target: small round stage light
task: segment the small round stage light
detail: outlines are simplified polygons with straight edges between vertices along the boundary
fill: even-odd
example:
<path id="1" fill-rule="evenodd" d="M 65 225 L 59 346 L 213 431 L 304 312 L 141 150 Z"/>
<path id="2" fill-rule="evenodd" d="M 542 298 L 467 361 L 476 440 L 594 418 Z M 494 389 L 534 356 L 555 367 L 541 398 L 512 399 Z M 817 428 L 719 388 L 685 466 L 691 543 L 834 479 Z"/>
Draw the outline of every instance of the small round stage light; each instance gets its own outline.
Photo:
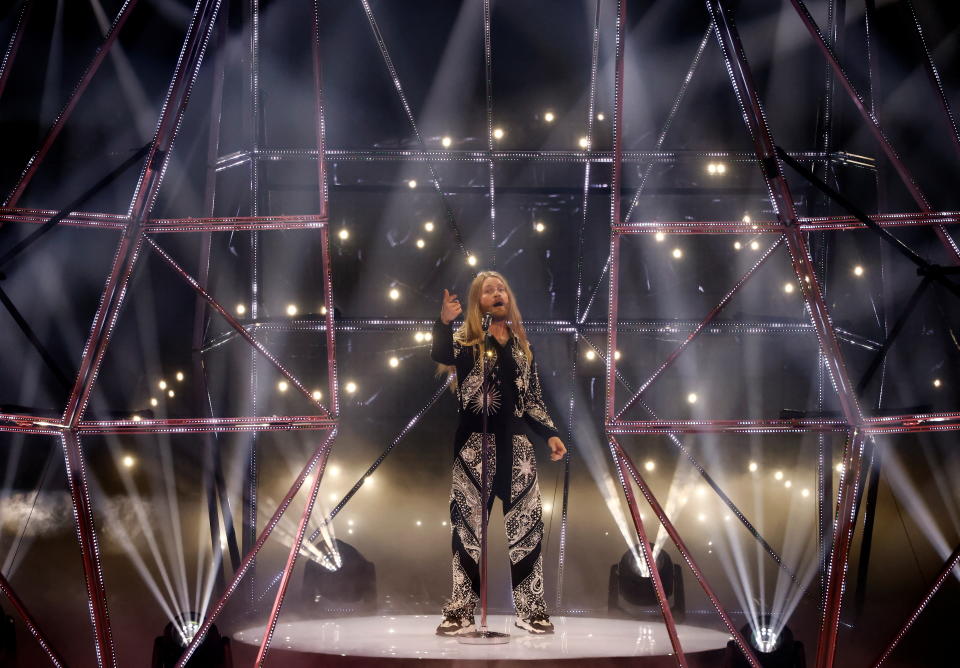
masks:
<path id="1" fill-rule="evenodd" d="M 751 472 L 755 472 L 757 471 L 759 467 L 756 461 L 751 461 L 748 466 L 748 470 Z"/>
<path id="2" fill-rule="evenodd" d="M 326 315 L 327 313 L 327 308 L 324 304 L 322 307 L 321 305 L 320 311 L 321 315 Z"/>
<path id="3" fill-rule="evenodd" d="M 673 258 L 677 259 L 681 259 L 683 257 L 683 253 L 681 249 L 680 248 L 677 248 L 673 249 L 672 254 Z"/>
<path id="4" fill-rule="evenodd" d="M 451 137 L 447 136 L 444 136 L 441 141 L 441 143 L 444 148 L 448 148 L 452 145 L 452 141 Z"/>
<path id="5" fill-rule="evenodd" d="M 136 462 L 135 458 L 130 455 L 124 455 L 121 461 L 123 466 L 128 469 L 133 467 Z"/>
<path id="6" fill-rule="evenodd" d="M 934 388 L 940 388 L 942 385 L 942 381 L 939 379 L 934 379 L 933 384 Z"/>
<path id="7" fill-rule="evenodd" d="M 357 387 L 356 382 L 350 381 L 346 383 L 344 388 L 347 393 L 352 394 L 356 392 Z"/>
<path id="8" fill-rule="evenodd" d="M 364 478 L 364 482 L 363 485 L 366 486 L 373 486 L 374 481 L 374 477 L 373 475 L 369 475 Z"/>
<path id="9" fill-rule="evenodd" d="M 750 246 L 751 250 L 755 250 L 753 251 L 759 250 L 760 246 L 758 241 L 755 240 L 750 243 Z"/>
<path id="10" fill-rule="evenodd" d="M 427 221 L 428 222 L 425 222 L 423 228 L 424 226 L 425 231 L 430 232 L 434 231 L 434 223 L 431 221 Z"/>
<path id="11" fill-rule="evenodd" d="M 396 288 L 391 288 L 389 291 L 388 295 L 390 299 L 395 301 L 399 299 L 400 297 L 400 291 Z"/>
<path id="12" fill-rule="evenodd" d="M 587 350 L 585 354 L 586 359 L 590 361 L 593 361 L 596 357 L 596 353 L 592 350 Z"/>
<path id="13" fill-rule="evenodd" d="M 142 418 L 139 414 L 133 414 L 130 419 L 134 422 L 139 422 L 143 419 Z"/>
<path id="14" fill-rule="evenodd" d="M 706 522 L 707 518 L 706 514 L 703 513 L 699 513 L 697 517 L 698 521 L 702 523 Z"/>
<path id="15" fill-rule="evenodd" d="M 397 368 L 399 365 L 399 359 L 396 357 L 391 357 L 389 360 L 389 366 L 393 368 Z"/>
<path id="16" fill-rule="evenodd" d="M 349 230 L 345 228 L 343 228 L 339 230 L 338 235 L 339 239 L 344 240 L 344 241 L 348 239 L 350 235 Z"/>
<path id="17" fill-rule="evenodd" d="M 742 244 L 740 241 L 736 241 L 734 244 L 735 251 L 736 250 L 741 250 L 742 248 Z"/>
<path id="18" fill-rule="evenodd" d="M 236 305 L 235 309 L 237 314 L 240 315 L 244 315 L 246 312 L 246 307 L 244 304 L 240 303 Z"/>
<path id="19" fill-rule="evenodd" d="M 340 475 L 341 471 L 340 467 L 336 465 L 330 465 L 327 470 L 331 476 L 336 477 Z M 352 519 L 350 522 L 352 523 Z"/>
<path id="20" fill-rule="evenodd" d="M 314 401 L 320 401 L 322 398 L 322 393 L 320 390 L 316 390 L 312 392 L 312 397 Z"/>
<path id="21" fill-rule="evenodd" d="M 505 134 L 503 129 L 498 127 L 493 129 L 493 137 L 498 140 L 502 139 L 504 135 Z"/>
<path id="22" fill-rule="evenodd" d="M 647 460 L 644 465 L 645 470 L 649 472 L 651 472 L 655 470 L 655 462 L 652 460 Z"/>
<path id="23" fill-rule="evenodd" d="M 752 219 L 749 214 L 745 214 L 742 218 L 742 222 L 748 224 L 752 223 Z"/>
<path id="24" fill-rule="evenodd" d="M 581 149 L 588 149 L 590 145 L 590 141 L 589 141 L 588 137 L 584 136 L 579 139 L 578 144 Z"/>
<path id="25" fill-rule="evenodd" d="M 696 491 L 696 496 L 701 497 L 705 496 L 707 490 L 706 486 L 701 484 L 697 486 Z"/>
<path id="26" fill-rule="evenodd" d="M 167 382 L 164 380 L 160 380 L 158 384 L 159 390 L 163 390 L 167 389 Z"/>
<path id="27" fill-rule="evenodd" d="M 298 310 L 296 306 L 296 305 L 291 303 L 287 305 L 286 310 L 287 315 L 292 317 L 296 315 Z"/>
<path id="28" fill-rule="evenodd" d="M 783 479 L 784 475 L 782 471 L 776 471 L 774 474 L 775 480 L 779 481 Z"/>
<path id="29" fill-rule="evenodd" d="M 597 120 L 599 121 L 603 121 L 605 120 L 605 116 L 604 113 L 601 112 L 596 115 Z"/>
<path id="30" fill-rule="evenodd" d="M 698 398 L 696 393 L 690 393 L 687 395 L 687 399 L 688 403 L 692 404 L 696 403 Z"/>
<path id="31" fill-rule="evenodd" d="M 854 275 L 859 277 L 863 275 L 864 271 L 863 267 L 860 265 L 856 265 L 853 270 Z"/>
<path id="32" fill-rule="evenodd" d="M 415 524 L 419 527 L 422 526 L 422 521 L 420 520 L 416 520 Z"/>
<path id="33" fill-rule="evenodd" d="M 538 221 L 534 224 L 534 228 L 537 233 L 542 233 L 545 231 L 545 227 L 544 223 Z"/>
<path id="34" fill-rule="evenodd" d="M 809 489 L 805 488 L 801 490 L 801 496 L 805 498 L 809 497 L 810 493 Z"/>
<path id="35" fill-rule="evenodd" d="M 337 501 L 338 497 L 336 493 L 330 493 L 328 498 L 329 498 L 330 501 Z"/>
<path id="36" fill-rule="evenodd" d="M 665 240 L 666 236 L 663 232 L 657 232 L 655 235 L 655 240 L 658 242 L 662 242 Z"/>
<path id="37" fill-rule="evenodd" d="M 424 333 L 420 331 L 417 331 L 414 335 L 415 341 L 421 344 L 424 340 Z"/>
<path id="38" fill-rule="evenodd" d="M 184 381 L 185 376 L 183 372 L 178 371 L 175 376 L 177 381 L 180 382 Z"/>
<path id="39" fill-rule="evenodd" d="M 835 469 L 838 473 L 842 473 L 844 470 L 844 466 L 842 462 L 840 462 L 836 465 Z"/>
<path id="40" fill-rule="evenodd" d="M 432 341 L 432 333 L 428 332 L 427 332 L 425 333 L 424 334 L 424 339 L 427 343 L 428 342 Z"/>
<path id="41" fill-rule="evenodd" d="M 555 119 L 555 115 L 553 112 L 549 111 L 544 114 L 544 120 L 548 123 L 552 123 Z"/>
<path id="42" fill-rule="evenodd" d="M 471 254 L 467 256 L 467 261 L 468 265 L 473 266 L 477 265 L 477 258 L 473 255 Z"/>
<path id="43" fill-rule="evenodd" d="M 283 380 L 282 380 L 278 382 L 277 387 L 278 391 L 282 393 L 286 392 L 289 388 L 289 385 L 287 381 Z"/>
<path id="44" fill-rule="evenodd" d="M 175 396 L 175 391 L 171 389 L 171 390 L 168 391 L 167 394 L 169 398 L 174 398 Z"/>
<path id="45" fill-rule="evenodd" d="M 614 354 L 614 359 L 616 360 L 620 360 L 622 356 L 620 351 L 618 349 Z"/>
<path id="46" fill-rule="evenodd" d="M 794 285 L 791 283 L 786 283 L 784 286 L 784 292 L 788 294 L 790 294 L 794 292 Z"/>
<path id="47" fill-rule="evenodd" d="M 150 400 L 150 405 L 154 407 L 157 407 L 159 403 L 158 399 L 154 397 L 153 396 Z"/>
<path id="48" fill-rule="evenodd" d="M 786 480 L 784 483 L 784 487 L 788 489 L 792 487 L 792 481 L 790 480 Z"/>
<path id="49" fill-rule="evenodd" d="M 716 168 L 716 170 L 717 174 L 724 174 L 727 170 L 725 163 L 717 163 Z"/>
<path id="50" fill-rule="evenodd" d="M 410 179 L 407 184 L 410 189 L 415 189 L 417 186 L 417 181 L 413 179 Z"/>
<path id="51" fill-rule="evenodd" d="M 718 168 L 716 163 L 715 163 L 710 162 L 707 166 L 707 172 L 712 175 L 713 175 L 717 174 Z"/>
<path id="52" fill-rule="evenodd" d="M 552 504 L 550 503 L 544 503 L 543 506 L 543 511 L 546 512 L 551 512 L 552 510 Z"/>
<path id="53" fill-rule="evenodd" d="M 418 238 L 415 243 L 417 247 L 417 248 L 422 249 L 425 247 L 425 243 L 424 239 L 420 238 Z"/>

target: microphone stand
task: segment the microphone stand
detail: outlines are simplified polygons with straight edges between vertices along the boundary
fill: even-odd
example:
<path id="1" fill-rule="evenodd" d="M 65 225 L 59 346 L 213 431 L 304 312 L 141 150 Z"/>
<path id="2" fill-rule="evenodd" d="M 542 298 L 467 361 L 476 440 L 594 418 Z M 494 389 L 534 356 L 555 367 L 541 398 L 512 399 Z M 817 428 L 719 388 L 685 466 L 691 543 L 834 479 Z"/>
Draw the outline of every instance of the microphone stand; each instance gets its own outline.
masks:
<path id="1" fill-rule="evenodd" d="M 488 605 L 487 588 L 487 538 L 489 513 L 488 499 L 491 492 L 488 477 L 488 404 L 490 373 L 489 363 L 490 355 L 487 346 L 488 331 L 492 318 L 488 312 L 483 317 L 482 325 L 483 337 L 483 349 L 481 353 L 483 360 L 483 378 L 481 386 L 482 400 L 481 481 L 482 479 L 481 520 L 480 587 L 481 619 L 479 630 L 457 636 L 458 643 L 467 644 L 487 645 L 492 644 L 507 644 L 510 640 L 510 634 L 487 630 L 487 609 Z"/>

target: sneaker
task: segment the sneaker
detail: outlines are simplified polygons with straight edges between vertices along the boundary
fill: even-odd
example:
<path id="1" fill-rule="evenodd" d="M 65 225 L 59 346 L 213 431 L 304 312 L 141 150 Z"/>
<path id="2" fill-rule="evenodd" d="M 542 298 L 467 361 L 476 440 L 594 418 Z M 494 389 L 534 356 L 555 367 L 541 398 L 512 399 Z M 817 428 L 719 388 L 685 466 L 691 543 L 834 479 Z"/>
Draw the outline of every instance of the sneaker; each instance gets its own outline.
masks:
<path id="1" fill-rule="evenodd" d="M 544 613 L 536 613 L 531 616 L 526 618 L 517 617 L 514 624 L 519 628 L 526 630 L 531 634 L 541 635 L 554 633 L 554 626 L 550 621 L 549 616 Z"/>
<path id="2" fill-rule="evenodd" d="M 442 636 L 455 636 L 470 632 L 474 630 L 474 617 L 464 618 L 452 615 L 446 615 L 436 630 L 436 634 Z"/>

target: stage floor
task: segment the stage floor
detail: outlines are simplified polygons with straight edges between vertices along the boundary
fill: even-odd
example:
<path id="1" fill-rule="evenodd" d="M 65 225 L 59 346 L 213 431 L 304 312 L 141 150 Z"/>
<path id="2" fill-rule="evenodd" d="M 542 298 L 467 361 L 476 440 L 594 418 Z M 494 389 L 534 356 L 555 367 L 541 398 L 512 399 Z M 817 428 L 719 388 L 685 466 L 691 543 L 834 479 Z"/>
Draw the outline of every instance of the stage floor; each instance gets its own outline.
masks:
<path id="1" fill-rule="evenodd" d="M 481 646 L 460 644 L 455 638 L 437 636 L 434 632 L 440 616 L 399 615 L 298 621 L 278 624 L 271 648 L 306 653 L 398 659 L 405 658 L 458 660 L 530 660 L 617 657 L 663 656 L 673 652 L 664 624 L 632 620 L 576 617 L 552 617 L 557 632 L 553 635 L 533 636 L 513 625 L 514 616 L 488 615 L 488 629 L 508 633 L 512 637 L 506 645 Z M 685 654 L 724 648 L 729 638 L 727 633 L 680 623 L 677 628 Z M 263 636 L 264 626 L 246 629 L 233 635 L 235 641 L 248 644 L 259 644 Z"/>

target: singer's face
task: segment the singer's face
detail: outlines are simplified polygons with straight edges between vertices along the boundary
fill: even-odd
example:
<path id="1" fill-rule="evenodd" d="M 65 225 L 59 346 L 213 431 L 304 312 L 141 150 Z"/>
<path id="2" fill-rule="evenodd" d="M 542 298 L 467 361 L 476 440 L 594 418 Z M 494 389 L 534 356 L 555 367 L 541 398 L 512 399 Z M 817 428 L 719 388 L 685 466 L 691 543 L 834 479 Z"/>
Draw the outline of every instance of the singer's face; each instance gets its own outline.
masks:
<path id="1" fill-rule="evenodd" d="M 482 313 L 489 313 L 496 319 L 506 318 L 509 304 L 509 297 L 504 284 L 500 279 L 493 277 L 485 279 L 481 287 L 480 308 Z"/>

